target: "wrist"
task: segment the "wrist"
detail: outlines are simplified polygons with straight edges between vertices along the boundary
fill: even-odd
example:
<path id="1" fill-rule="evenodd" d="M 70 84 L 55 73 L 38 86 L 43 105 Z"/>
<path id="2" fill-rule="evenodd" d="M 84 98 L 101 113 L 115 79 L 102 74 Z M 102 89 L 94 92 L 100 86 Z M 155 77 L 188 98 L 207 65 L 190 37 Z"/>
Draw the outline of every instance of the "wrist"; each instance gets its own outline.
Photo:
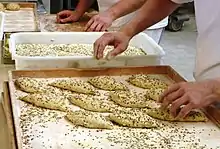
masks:
<path id="1" fill-rule="evenodd" d="M 133 26 L 128 24 L 126 25 L 119 30 L 121 32 L 127 36 L 127 37 L 131 39 L 132 37 L 136 35 L 136 34 L 134 30 L 135 29 L 131 27 Z"/>
<path id="2" fill-rule="evenodd" d="M 107 13 L 109 17 L 112 17 L 110 18 L 114 21 L 118 18 L 117 11 L 113 9 L 110 9 L 105 12 L 106 13 Z"/>

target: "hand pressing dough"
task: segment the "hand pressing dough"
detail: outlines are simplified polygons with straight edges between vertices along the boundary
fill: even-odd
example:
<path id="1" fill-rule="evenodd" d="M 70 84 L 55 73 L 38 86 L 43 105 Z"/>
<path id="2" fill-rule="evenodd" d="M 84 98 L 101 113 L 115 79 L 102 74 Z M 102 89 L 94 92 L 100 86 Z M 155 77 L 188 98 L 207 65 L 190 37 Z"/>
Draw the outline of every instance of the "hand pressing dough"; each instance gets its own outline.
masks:
<path id="1" fill-rule="evenodd" d="M 73 79 L 63 79 L 61 80 L 57 80 L 49 84 L 49 85 L 60 88 L 75 92 L 80 93 L 87 94 L 96 95 L 98 93 L 96 89 L 91 85 L 88 83 L 81 80 Z"/>
<path id="2" fill-rule="evenodd" d="M 187 117 L 183 119 L 184 118 L 180 118 L 178 119 L 173 117 L 170 113 L 170 112 L 169 108 L 163 109 L 163 110 L 160 108 L 154 108 L 156 109 L 151 109 L 146 112 L 148 115 L 154 118 L 161 120 L 169 121 L 184 122 L 202 122 L 207 121 L 207 118 L 206 117 L 202 112 L 198 111 L 191 111 Z"/>
<path id="3" fill-rule="evenodd" d="M 130 77 L 127 81 L 133 85 L 138 87 L 146 89 L 157 88 L 163 88 L 163 89 L 167 88 L 168 85 L 159 79 L 155 77 L 153 76 L 155 75 L 151 75 L 137 74 L 139 75 L 134 75 Z"/>
<path id="4" fill-rule="evenodd" d="M 30 94 L 26 96 L 19 98 L 21 100 L 32 104 L 36 106 L 53 110 L 59 110 L 64 112 L 68 110 L 69 102 L 64 96 L 57 96 L 56 94 L 50 93 L 33 93 L 35 94 Z"/>
<path id="5" fill-rule="evenodd" d="M 4 11 L 5 9 L 4 5 L 1 3 L 0 4 L 0 11 Z"/>
<path id="6" fill-rule="evenodd" d="M 79 94 L 81 95 L 69 95 L 69 97 L 68 98 L 71 103 L 84 109 L 87 110 L 95 112 L 111 112 L 111 109 L 115 107 L 116 105 L 115 106 L 114 102 L 106 100 L 102 100 L 97 97 L 98 96 L 85 95 Z"/>
<path id="7" fill-rule="evenodd" d="M 20 5 L 16 3 L 9 3 L 6 5 L 6 9 L 10 11 L 19 11 L 20 9 Z"/>
<path id="8" fill-rule="evenodd" d="M 160 97 L 163 93 L 165 90 L 166 89 L 158 88 L 150 88 L 152 89 L 147 89 L 147 93 L 146 96 L 148 96 L 155 101 L 158 101 Z"/>
<path id="9" fill-rule="evenodd" d="M 88 82 L 92 84 L 94 87 L 104 90 L 111 91 L 124 90 L 128 90 L 126 86 L 123 83 L 119 82 L 118 82 L 113 78 L 109 76 L 96 76 L 98 77 L 94 77 L 88 80 Z"/>
<path id="10" fill-rule="evenodd" d="M 154 104 L 155 102 L 146 97 L 144 94 L 139 93 L 139 94 L 133 91 L 117 91 L 109 93 L 110 94 L 110 98 L 115 102 L 120 105 L 124 107 L 137 108 L 146 108 L 144 107 L 150 108 L 154 107 Z"/>
<path id="11" fill-rule="evenodd" d="M 109 121 L 107 120 L 105 116 L 104 116 L 99 113 L 92 112 L 83 110 L 79 110 L 77 111 L 69 111 L 67 115 L 66 116 L 67 119 L 71 121 L 74 125 L 82 126 L 87 128 L 102 129 L 113 129 L 113 124 Z"/>
<path id="12" fill-rule="evenodd" d="M 153 128 L 158 127 L 158 125 L 155 120 L 146 114 L 147 113 L 141 112 L 137 112 L 131 113 L 125 112 L 122 112 L 118 113 L 113 113 L 109 115 L 110 120 L 122 126 L 137 128 Z"/>

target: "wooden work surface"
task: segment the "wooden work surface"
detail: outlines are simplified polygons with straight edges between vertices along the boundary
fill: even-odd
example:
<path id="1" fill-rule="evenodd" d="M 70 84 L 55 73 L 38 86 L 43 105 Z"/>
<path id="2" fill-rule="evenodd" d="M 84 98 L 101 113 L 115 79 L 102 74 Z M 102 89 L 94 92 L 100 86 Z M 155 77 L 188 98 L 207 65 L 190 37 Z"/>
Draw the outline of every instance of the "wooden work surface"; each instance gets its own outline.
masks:
<path id="1" fill-rule="evenodd" d="M 62 69 L 52 70 L 26 70 L 12 71 L 9 75 L 9 80 L 10 96 L 4 96 L 9 99 L 6 100 L 11 100 L 11 102 L 4 102 L 4 106 L 8 107 L 12 106 L 13 115 L 10 115 L 10 108 L 7 109 L 8 113 L 7 115 L 9 122 L 12 118 L 15 125 L 15 129 L 16 135 L 12 133 L 10 135 L 14 135 L 18 144 L 18 149 L 23 149 L 24 147 L 22 141 L 22 132 L 19 125 L 19 117 L 20 113 L 19 102 L 22 102 L 16 99 L 15 94 L 15 89 L 13 80 L 20 77 L 48 78 L 53 78 L 76 77 L 89 77 L 102 75 L 119 76 L 137 74 L 143 73 L 146 74 L 156 74 L 164 76 L 168 81 L 175 82 L 180 82 L 185 80 L 169 66 L 154 66 L 150 67 L 128 68 L 119 68 L 97 69 L 66 69 L 60 70 Z M 206 122 L 202 123 L 179 123 L 180 127 L 179 129 L 195 129 L 196 135 L 201 141 L 201 143 L 204 143 L 214 148 L 220 147 L 219 141 L 217 141 L 220 135 L 220 131 L 218 127 L 212 123 L 218 124 L 216 125 L 219 126 L 220 118 L 220 112 L 215 108 L 211 106 L 204 110 L 207 115 L 211 121 Z M 52 144 L 52 148 L 65 148 L 76 147 L 72 142 L 70 146 L 65 144 L 65 147 L 60 144 L 67 143 L 70 136 L 74 135 L 74 133 L 66 136 L 66 132 L 58 137 L 59 128 L 60 127 L 60 131 L 66 131 L 60 126 L 56 128 L 51 128 L 50 135 L 55 137 L 50 139 L 54 141 Z M 31 147 L 36 148 L 41 148 L 42 146 L 40 142 L 34 142 Z M 88 129 L 82 129 L 82 133 L 79 128 L 78 128 L 83 140 L 83 132 L 86 133 Z M 9 129 L 13 128 L 12 120 L 10 123 L 12 125 Z M 69 125 L 67 122 L 61 125 Z M 95 144 L 91 142 L 91 147 Z M 198 131 L 202 130 L 202 134 Z M 147 131 L 145 128 L 143 131 Z M 127 130 L 123 130 L 124 133 Z M 44 139 L 47 139 L 46 135 Z M 67 141 L 61 141 L 65 139 Z M 41 128 L 36 127 L 40 130 Z M 174 125 L 177 127 L 179 125 Z M 6 88 L 3 90 L 7 90 Z"/>

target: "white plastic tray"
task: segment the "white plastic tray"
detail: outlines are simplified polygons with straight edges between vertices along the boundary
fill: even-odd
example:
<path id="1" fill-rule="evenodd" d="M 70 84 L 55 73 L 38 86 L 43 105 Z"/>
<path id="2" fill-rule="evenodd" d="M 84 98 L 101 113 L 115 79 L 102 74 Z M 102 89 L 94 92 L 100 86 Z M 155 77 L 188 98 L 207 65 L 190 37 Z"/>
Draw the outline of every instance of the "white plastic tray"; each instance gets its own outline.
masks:
<path id="1" fill-rule="evenodd" d="M 23 33 L 15 33 L 10 36 L 9 47 L 10 51 L 12 54 L 12 59 L 15 60 L 15 65 L 17 70 L 24 69 L 31 69 L 54 68 L 88 68 L 113 67 L 134 66 L 161 65 L 161 57 L 165 55 L 165 53 L 161 47 L 157 44 L 150 37 L 143 33 L 138 34 L 131 40 L 130 45 L 143 49 L 147 54 L 142 56 L 118 56 L 114 59 L 109 61 L 105 60 L 97 60 L 91 56 L 62 56 L 54 57 L 50 56 L 44 57 L 36 57 L 20 56 L 16 54 L 16 44 L 28 43 L 37 44 L 92 44 L 104 33 L 102 32 L 55 32 L 51 33 L 47 32 L 40 32 L 30 33 L 27 32 Z"/>
<path id="2" fill-rule="evenodd" d="M 0 40 L 2 40 L 3 39 L 4 29 L 5 15 L 3 12 L 0 12 Z"/>

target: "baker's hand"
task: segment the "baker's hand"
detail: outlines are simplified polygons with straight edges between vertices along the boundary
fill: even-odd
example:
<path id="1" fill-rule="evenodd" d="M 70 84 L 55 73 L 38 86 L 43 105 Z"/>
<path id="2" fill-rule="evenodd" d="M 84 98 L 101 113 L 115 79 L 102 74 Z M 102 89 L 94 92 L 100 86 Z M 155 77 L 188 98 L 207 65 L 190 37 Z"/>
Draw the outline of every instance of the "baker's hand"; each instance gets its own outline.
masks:
<path id="1" fill-rule="evenodd" d="M 162 108 L 166 108 L 167 107 L 171 104 L 170 111 L 173 116 L 179 118 L 183 118 L 187 116 L 190 111 L 194 109 L 198 109 L 206 107 L 212 104 L 218 100 L 219 100 L 219 95 L 215 94 L 215 90 L 217 86 L 217 82 L 213 80 L 208 80 L 200 82 L 180 83 L 179 83 L 172 85 L 165 91 L 161 97 L 159 102 L 163 103 L 162 104 Z M 184 106 L 181 108 L 179 107 Z"/>
<path id="2" fill-rule="evenodd" d="M 107 54 L 106 59 L 111 59 L 119 54 L 123 52 L 127 49 L 129 42 L 131 38 L 122 32 L 113 32 L 111 33 L 104 33 L 99 39 L 98 38 L 94 44 L 94 58 L 95 56 L 98 60 L 99 59 L 103 58 L 103 53 L 107 45 L 111 45 L 114 46 L 114 50 L 111 51 Z"/>
<path id="3" fill-rule="evenodd" d="M 102 12 L 104 13 L 99 13 L 99 14 L 92 17 L 86 25 L 85 30 L 86 31 L 90 32 L 95 31 L 105 31 L 111 26 L 113 21 L 113 17 L 108 13 L 106 12 Z"/>
<path id="4" fill-rule="evenodd" d="M 80 13 L 76 11 L 65 10 L 60 12 L 57 14 L 57 23 L 66 23 L 75 22 L 79 20 L 82 15 Z"/>

